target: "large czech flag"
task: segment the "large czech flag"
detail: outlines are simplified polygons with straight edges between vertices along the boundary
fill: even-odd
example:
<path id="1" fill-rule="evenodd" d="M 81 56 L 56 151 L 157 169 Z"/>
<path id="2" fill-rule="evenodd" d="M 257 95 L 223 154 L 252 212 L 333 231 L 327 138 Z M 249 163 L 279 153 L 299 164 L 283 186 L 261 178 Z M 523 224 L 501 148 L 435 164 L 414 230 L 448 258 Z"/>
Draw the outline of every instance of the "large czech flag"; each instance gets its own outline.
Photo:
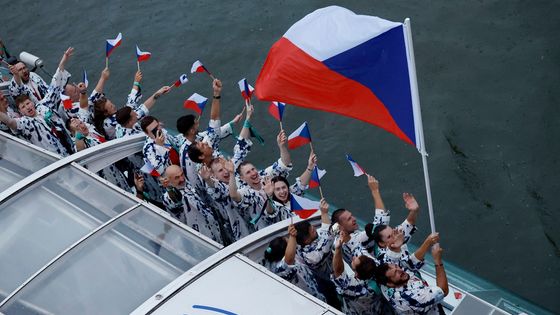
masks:
<path id="1" fill-rule="evenodd" d="M 320 202 L 314 201 L 301 197 L 297 196 L 293 194 L 290 194 L 290 203 L 291 211 L 295 213 L 302 219 L 307 219 L 317 211 L 319 210 L 320 206 Z"/>
<path id="2" fill-rule="evenodd" d="M 347 9 L 335 5 L 312 12 L 293 25 L 271 48 L 256 83 L 256 95 L 260 100 L 278 101 L 308 108 L 332 112 L 355 118 L 387 130 L 406 142 L 421 148 L 417 136 L 413 103 L 413 96 L 410 73 L 415 73 L 409 60 L 408 34 L 404 24 L 388 21 L 377 17 L 358 15 Z"/>

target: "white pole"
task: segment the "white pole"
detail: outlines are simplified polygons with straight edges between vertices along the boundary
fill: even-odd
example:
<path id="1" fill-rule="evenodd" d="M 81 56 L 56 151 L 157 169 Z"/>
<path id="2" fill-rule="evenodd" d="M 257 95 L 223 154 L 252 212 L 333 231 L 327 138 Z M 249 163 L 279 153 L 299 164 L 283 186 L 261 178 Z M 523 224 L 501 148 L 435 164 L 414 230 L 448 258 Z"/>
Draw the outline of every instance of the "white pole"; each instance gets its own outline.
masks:
<path id="1" fill-rule="evenodd" d="M 410 19 L 406 18 L 404 22 L 404 26 L 407 52 L 408 66 L 413 106 L 414 120 L 416 128 L 415 132 L 416 136 L 416 146 L 422 157 L 422 161 L 424 174 L 425 183 L 427 198 L 431 232 L 434 233 L 436 232 L 433 209 L 430 184 L 427 160 L 427 154 L 425 146 L 422 121 L 419 94 L 416 73 L 414 53 L 411 30 Z"/>

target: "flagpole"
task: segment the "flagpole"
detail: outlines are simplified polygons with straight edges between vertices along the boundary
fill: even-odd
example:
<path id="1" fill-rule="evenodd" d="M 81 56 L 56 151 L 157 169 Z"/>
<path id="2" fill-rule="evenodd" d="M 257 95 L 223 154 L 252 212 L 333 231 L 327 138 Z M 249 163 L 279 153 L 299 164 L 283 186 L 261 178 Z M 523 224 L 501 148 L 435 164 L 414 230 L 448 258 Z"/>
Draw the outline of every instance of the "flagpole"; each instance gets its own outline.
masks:
<path id="1" fill-rule="evenodd" d="M 108 59 L 110 58 L 106 57 L 106 68 L 108 68 Z"/>
<path id="2" fill-rule="evenodd" d="M 140 63 L 141 62 L 137 61 L 137 68 L 139 72 L 140 70 Z"/>
<path id="3" fill-rule="evenodd" d="M 283 126 L 282 121 L 279 121 L 280 129 L 281 130 L 283 130 Z"/>
<path id="4" fill-rule="evenodd" d="M 414 120 L 416 128 L 416 138 L 417 148 L 421 154 L 423 167 L 427 199 L 430 223 L 431 230 L 432 234 L 436 232 L 433 209 L 430 183 L 427 160 L 427 154 L 425 146 L 422 120 L 419 95 L 416 72 L 414 53 L 411 30 L 410 18 L 406 18 L 404 24 L 407 53 L 409 75 L 413 105 Z"/>
<path id="5" fill-rule="evenodd" d="M 324 198 L 321 186 L 319 184 L 319 190 L 321 198 L 322 200 Z"/>

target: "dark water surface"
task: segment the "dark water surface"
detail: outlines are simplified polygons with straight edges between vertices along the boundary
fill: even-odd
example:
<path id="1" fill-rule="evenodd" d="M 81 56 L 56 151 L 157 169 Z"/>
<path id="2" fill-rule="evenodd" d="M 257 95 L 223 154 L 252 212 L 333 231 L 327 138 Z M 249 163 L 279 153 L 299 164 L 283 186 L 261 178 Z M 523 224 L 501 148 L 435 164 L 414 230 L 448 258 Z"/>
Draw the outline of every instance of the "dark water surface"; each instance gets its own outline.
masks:
<path id="1" fill-rule="evenodd" d="M 76 47 L 76 57 L 68 64 L 77 81 L 84 66 L 88 70 L 92 88 L 104 65 L 104 40 L 123 32 L 123 43 L 111 56 L 111 77 L 106 90 L 109 97 L 123 104 L 136 68 L 134 45 L 152 53 L 152 59 L 143 64 L 145 97 L 161 86 L 175 81 L 181 73 L 189 72 L 192 61 L 199 59 L 224 82 L 222 120 L 230 119 L 243 106 L 236 82 L 244 76 L 254 83 L 270 47 L 295 22 L 311 11 L 332 4 L 338 4 L 361 14 L 375 15 L 399 22 L 410 16 L 412 22 L 416 60 L 437 227 L 440 232 L 445 259 L 560 314 L 560 235 L 559 192 L 560 114 L 558 110 L 560 87 L 560 1 L 338 1 L 284 1 L 11 1 L 2 3 L 0 35 L 14 54 L 25 50 L 41 56 L 50 71 L 54 71 L 62 52 L 69 45 Z M 401 196 L 403 190 L 414 193 L 426 211 L 421 159 L 416 150 L 382 130 L 350 118 L 289 106 L 285 116 L 285 127 L 289 132 L 308 120 L 321 166 L 329 171 L 322 183 L 327 200 L 351 210 L 366 221 L 372 217 L 372 205 L 365 178 L 354 178 L 344 158 L 346 152 L 380 180 L 385 203 L 391 209 L 395 221 L 405 217 Z M 195 74 L 187 85 L 161 98 L 152 113 L 174 129 L 176 117 L 185 113 L 180 104 L 193 92 L 211 97 L 210 79 L 203 74 Z M 271 162 L 279 153 L 274 143 L 278 125 L 267 113 L 265 102 L 255 102 L 257 107 L 256 127 L 265 135 L 267 146 L 256 146 L 249 159 L 259 165 Z M 296 174 L 304 170 L 308 149 L 301 148 L 293 153 Z M 429 233 L 428 212 L 423 210 L 415 242 L 419 242 Z"/>

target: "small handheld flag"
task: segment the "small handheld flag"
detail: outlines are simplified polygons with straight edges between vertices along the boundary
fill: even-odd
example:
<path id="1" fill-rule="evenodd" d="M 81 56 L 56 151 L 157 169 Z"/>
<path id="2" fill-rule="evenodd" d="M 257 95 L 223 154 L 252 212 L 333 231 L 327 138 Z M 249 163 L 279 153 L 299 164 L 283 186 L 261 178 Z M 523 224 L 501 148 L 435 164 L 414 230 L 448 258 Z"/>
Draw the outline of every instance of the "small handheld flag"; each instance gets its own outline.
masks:
<path id="1" fill-rule="evenodd" d="M 173 86 L 178 87 L 188 82 L 188 79 L 186 74 L 182 74 L 179 78 L 180 79 L 176 81 L 173 85 Z"/>
<path id="2" fill-rule="evenodd" d="M 288 140 L 288 148 L 290 149 L 294 149 L 302 146 L 308 143 L 311 143 L 311 138 L 307 122 L 304 122 L 300 127 L 291 134 L 289 135 Z"/>
<path id="3" fill-rule="evenodd" d="M 73 105 L 73 103 L 69 96 L 66 95 L 61 93 L 60 95 L 61 99 L 61 100 L 63 104 L 64 109 L 68 110 L 72 109 Z"/>
<path id="4" fill-rule="evenodd" d="M 116 47 L 120 46 L 122 38 L 122 33 L 119 33 L 117 37 L 114 39 L 107 39 L 106 42 L 106 58 L 110 58 L 109 57 L 112 52 Z"/>
<path id="5" fill-rule="evenodd" d="M 242 78 L 238 83 L 241 93 L 242 97 L 247 101 L 251 101 L 250 100 L 254 92 L 254 88 L 249 84 L 248 83 L 246 78 Z"/>
<path id="6" fill-rule="evenodd" d="M 366 173 L 352 158 L 351 156 L 347 154 L 346 157 L 351 166 L 353 170 L 355 178 L 356 177 L 358 177 Z"/>
<path id="7" fill-rule="evenodd" d="M 140 170 L 141 172 L 152 175 L 152 176 L 157 177 L 161 176 L 161 175 L 148 160 L 145 160 L 146 163 L 144 165 Z"/>
<path id="8" fill-rule="evenodd" d="M 195 93 L 189 97 L 184 103 L 184 108 L 189 109 L 191 109 L 197 112 L 199 116 L 203 114 L 202 113 L 207 102 L 207 98 L 196 93 Z"/>
<path id="9" fill-rule="evenodd" d="M 200 72 L 206 72 L 213 80 L 214 78 L 213 76 L 206 67 L 198 60 L 196 60 L 193 64 L 191 68 L 191 73 Z"/>
<path id="10" fill-rule="evenodd" d="M 318 209 L 319 211 L 320 202 L 314 201 L 301 197 L 297 196 L 293 194 L 290 194 L 290 203 L 291 211 L 295 213 L 302 219 L 306 219 L 313 215 Z"/>
<path id="11" fill-rule="evenodd" d="M 88 87 L 89 83 L 87 75 L 87 72 L 85 68 L 83 70 L 83 74 L 82 81 L 85 85 L 86 89 Z"/>
<path id="12" fill-rule="evenodd" d="M 286 105 L 284 103 L 278 102 L 273 101 L 269 106 L 268 110 L 271 115 L 277 120 L 281 122 L 283 117 L 284 110 Z"/>
<path id="13" fill-rule="evenodd" d="M 316 165 L 312 171 L 311 176 L 309 182 L 309 188 L 313 188 L 320 187 L 320 179 L 326 174 L 326 170 L 321 170 Z"/>
<path id="14" fill-rule="evenodd" d="M 151 57 L 151 53 L 149 52 L 145 52 L 141 51 L 137 45 L 136 44 L 136 49 L 137 61 L 139 62 L 146 61 Z"/>

